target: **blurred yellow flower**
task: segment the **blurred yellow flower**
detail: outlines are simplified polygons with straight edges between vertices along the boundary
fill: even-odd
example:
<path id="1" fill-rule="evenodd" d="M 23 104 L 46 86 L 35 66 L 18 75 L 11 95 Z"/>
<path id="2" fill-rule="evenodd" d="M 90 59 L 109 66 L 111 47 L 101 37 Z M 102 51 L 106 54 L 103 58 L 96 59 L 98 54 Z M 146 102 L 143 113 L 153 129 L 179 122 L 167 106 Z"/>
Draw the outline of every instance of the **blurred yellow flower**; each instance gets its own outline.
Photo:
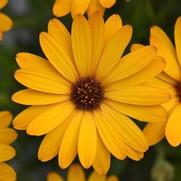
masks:
<path id="1" fill-rule="evenodd" d="M 0 12 L 0 39 L 1 41 L 3 37 L 3 33 L 11 29 L 13 24 L 12 20 L 10 18 L 4 14 Z M 8 2 L 8 0 L 0 0 L 0 9 L 4 7 Z"/>
<path id="2" fill-rule="evenodd" d="M 17 135 L 15 131 L 12 129 L 7 127 L 10 125 L 10 124 L 12 120 L 12 116 L 10 112 L 6 111 L 1 111 L 0 114 L 0 180 L 4 181 L 6 180 L 11 181 L 15 181 L 16 179 L 16 174 L 14 170 L 14 169 L 4 162 L 9 160 L 13 158 L 15 156 L 16 152 L 10 145 L 13 141 L 14 142 L 17 137 Z"/>
<path id="3" fill-rule="evenodd" d="M 174 38 L 175 38 L 175 49 L 172 43 L 164 32 L 160 28 L 155 26 L 151 28 L 150 44 L 155 46 L 158 50 L 158 54 L 164 58 L 166 62 L 166 66 L 163 73 L 156 78 L 148 82 L 148 84 L 154 86 L 162 88 L 168 90 L 172 96 L 172 99 L 167 103 L 163 105 L 167 110 L 169 114 L 168 118 L 166 122 L 155 124 L 157 123 L 149 123 L 145 128 L 144 132 L 147 137 L 149 144 L 152 145 L 158 142 L 165 137 L 172 146 L 176 146 L 180 145 L 181 141 L 181 120 L 180 122 L 181 116 L 181 17 L 179 17 L 175 24 Z"/>
<path id="4" fill-rule="evenodd" d="M 94 172 L 90 175 L 88 179 L 86 179 L 85 175 L 82 168 L 78 165 L 75 164 L 73 165 L 69 168 L 67 178 L 66 180 L 69 181 L 87 181 L 85 180 L 90 181 L 119 181 L 119 179 L 115 176 L 111 176 L 107 177 L 104 175 L 99 175 L 98 173 Z M 47 181 L 64 181 L 64 179 L 59 175 L 55 172 L 50 172 L 47 177 Z"/>
<path id="5" fill-rule="evenodd" d="M 40 35 L 40 44 L 42 49 L 48 60 L 32 54 L 26 53 L 19 53 L 17 56 L 17 62 L 20 67 L 15 74 L 16 80 L 28 88 L 15 93 L 12 98 L 15 102 L 22 104 L 31 106 L 16 117 L 13 122 L 15 128 L 21 130 L 26 130 L 29 135 L 46 135 L 43 140 L 39 149 L 38 157 L 42 161 L 48 161 L 58 155 L 60 168 L 67 168 L 78 154 L 80 161 L 84 168 L 88 168 L 92 165 L 96 171 L 101 174 L 105 173 L 109 170 L 110 164 L 110 153 L 118 159 L 123 160 L 127 156 L 135 160 L 140 160 L 143 156 L 143 154 L 148 148 L 147 142 L 142 132 L 139 128 L 129 117 L 143 121 L 156 122 L 166 121 L 167 112 L 159 105 L 167 102 L 170 98 L 169 93 L 162 89 L 142 85 L 143 83 L 156 76 L 164 69 L 165 63 L 162 58 L 156 57 L 157 53 L 156 49 L 151 46 L 147 46 L 137 51 L 129 53 L 120 59 L 132 36 L 132 27 L 129 25 L 122 26 L 121 20 L 118 15 L 111 16 L 105 23 L 101 14 L 97 13 L 93 13 L 88 20 L 82 15 L 76 16 L 73 21 L 71 35 L 62 23 L 56 19 L 50 21 L 48 27 L 48 33 L 42 32 Z"/>
<path id="6" fill-rule="evenodd" d="M 55 16 L 60 17 L 64 16 L 70 13 L 71 11 L 72 16 L 79 15 L 77 14 L 81 14 L 83 15 L 87 10 L 89 15 L 90 14 L 96 11 L 100 11 L 103 12 L 105 8 L 109 8 L 113 6 L 116 2 L 116 0 L 56 0 L 53 7 L 53 12 Z"/>

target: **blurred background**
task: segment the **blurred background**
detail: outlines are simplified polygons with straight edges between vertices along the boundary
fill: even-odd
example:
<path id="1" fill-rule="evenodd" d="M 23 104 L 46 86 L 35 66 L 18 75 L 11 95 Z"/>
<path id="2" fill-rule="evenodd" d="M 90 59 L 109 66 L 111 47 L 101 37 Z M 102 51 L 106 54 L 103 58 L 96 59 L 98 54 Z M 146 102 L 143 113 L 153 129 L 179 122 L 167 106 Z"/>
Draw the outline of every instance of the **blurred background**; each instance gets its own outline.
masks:
<path id="1" fill-rule="evenodd" d="M 10 110 L 15 115 L 25 108 L 12 102 L 11 101 L 11 95 L 22 88 L 13 78 L 14 71 L 18 68 L 15 59 L 16 53 L 21 52 L 28 52 L 43 56 L 42 52 L 39 45 L 39 32 L 47 30 L 47 26 L 48 20 L 52 18 L 52 7 L 55 0 L 10 0 L 8 6 L 1 10 L 14 20 L 14 27 L 10 32 L 6 33 L 4 39 L 0 44 L 0 110 Z M 173 29 L 176 18 L 181 15 L 181 0 L 117 0 L 117 4 L 110 10 L 106 13 L 105 18 L 114 13 L 119 13 L 123 20 L 124 24 L 132 24 L 134 28 L 134 35 L 131 43 L 139 42 L 140 43 L 148 44 L 149 34 L 149 28 L 153 25 L 157 25 L 163 28 L 173 41 Z M 159 144 L 149 149 L 142 161 L 138 162 L 132 161 L 128 159 L 124 161 L 118 161 L 113 159 L 109 174 L 115 174 L 119 177 L 121 181 L 181 181 L 181 147 L 171 148 L 165 140 Z M 58 168 L 57 158 L 49 162 L 41 163 L 37 158 L 37 152 L 42 138 L 33 137 L 27 136 L 24 131 L 17 133 L 19 134 L 19 138 L 14 145 L 17 150 L 17 156 L 10 162 L 16 170 L 18 175 L 18 181 L 45 181 L 47 173 L 50 171 L 56 171 L 65 176 L 67 172 Z M 67 16 L 61 19 L 69 29 L 70 28 L 71 16 Z M 91 171 L 91 168 L 88 173 L 88 175 Z"/>

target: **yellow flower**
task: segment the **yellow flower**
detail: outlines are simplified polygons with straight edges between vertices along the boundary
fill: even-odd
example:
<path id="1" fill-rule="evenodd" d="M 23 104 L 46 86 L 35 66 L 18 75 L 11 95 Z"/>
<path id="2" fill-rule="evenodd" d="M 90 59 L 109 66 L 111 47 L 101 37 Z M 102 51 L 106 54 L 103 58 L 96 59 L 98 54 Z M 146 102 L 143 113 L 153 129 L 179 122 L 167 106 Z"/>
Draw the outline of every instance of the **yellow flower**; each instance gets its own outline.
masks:
<path id="1" fill-rule="evenodd" d="M 159 87 L 169 91 L 172 96 L 171 100 L 167 103 L 163 105 L 168 111 L 169 115 L 167 121 L 160 123 L 150 123 L 145 127 L 144 132 L 147 138 L 150 145 L 155 144 L 165 137 L 172 146 L 178 146 L 181 142 L 181 124 L 180 120 L 181 116 L 181 67 L 180 69 L 181 63 L 181 17 L 179 17 L 176 22 L 175 27 L 174 36 L 176 49 L 170 40 L 165 33 L 160 28 L 155 26 L 151 28 L 150 43 L 156 47 L 158 51 L 158 55 L 162 56 L 166 62 L 166 66 L 163 73 L 162 73 L 156 78 L 148 82 L 148 85 Z M 133 48 L 139 48 L 139 45 Z"/>
<path id="2" fill-rule="evenodd" d="M 13 24 L 12 20 L 7 16 L 4 14 L 0 12 L 0 39 L 1 41 L 3 37 L 3 33 L 11 29 L 11 28 Z M 0 0 L 0 9 L 4 7 L 8 2 L 8 0 Z"/>
<path id="3" fill-rule="evenodd" d="M 4 162 L 9 160 L 13 158 L 14 157 L 16 152 L 15 151 L 10 145 L 13 141 L 14 142 L 17 137 L 17 135 L 15 131 L 12 129 L 7 127 L 10 125 L 12 118 L 12 116 L 10 112 L 5 111 L 1 111 L 0 114 L 0 180 L 16 181 L 16 174 L 14 170 L 14 169 Z"/>
<path id="4" fill-rule="evenodd" d="M 79 15 L 77 14 L 81 14 L 83 15 L 87 10 L 89 15 L 90 14 L 96 11 L 98 11 L 103 12 L 105 8 L 109 8 L 113 6 L 116 2 L 116 0 L 56 0 L 53 7 L 53 12 L 55 16 L 60 17 L 64 16 L 70 13 L 71 11 L 72 16 Z"/>
<path id="5" fill-rule="evenodd" d="M 75 165 L 72 165 L 68 171 L 67 180 L 68 181 L 87 181 L 85 180 L 90 181 L 119 181 L 119 179 L 115 176 L 111 176 L 107 177 L 104 175 L 99 175 L 98 173 L 94 172 L 90 175 L 88 179 L 86 179 L 85 175 L 82 168 L 78 165 L 74 164 Z M 59 175 L 55 172 L 50 172 L 47 177 L 47 181 L 64 181 L 64 179 Z"/>
<path id="6" fill-rule="evenodd" d="M 120 17 L 116 15 L 111 16 L 105 24 L 102 15 L 96 13 L 91 15 L 88 21 L 85 17 L 81 15 L 74 18 L 72 26 L 71 35 L 62 23 L 56 19 L 50 21 L 48 27 L 48 33 L 42 32 L 40 35 L 40 44 L 42 49 L 48 60 L 32 54 L 26 53 L 18 53 L 17 60 L 20 69 L 15 72 L 15 76 L 16 80 L 28 88 L 15 93 L 12 98 L 15 102 L 22 104 L 31 106 L 16 117 L 13 123 L 15 128 L 21 130 L 26 130 L 29 135 L 46 135 L 43 140 L 39 149 L 38 157 L 42 161 L 48 161 L 58 155 L 60 168 L 66 168 L 71 164 L 77 154 L 81 163 L 85 169 L 93 165 L 96 171 L 101 174 L 108 171 L 110 164 L 110 153 L 122 161 L 127 156 L 135 160 L 141 159 L 148 147 L 147 142 L 142 132 L 139 128 L 128 116 L 142 121 L 157 122 L 165 121 L 167 115 L 165 110 L 159 104 L 167 102 L 170 98 L 168 92 L 162 89 L 142 85 L 142 83 L 157 75 L 164 69 L 165 63 L 162 58 L 156 57 L 157 53 L 156 49 L 151 46 L 144 47 L 137 51 L 127 54 L 120 59 L 132 36 L 132 27 L 129 25 L 122 26 Z"/>

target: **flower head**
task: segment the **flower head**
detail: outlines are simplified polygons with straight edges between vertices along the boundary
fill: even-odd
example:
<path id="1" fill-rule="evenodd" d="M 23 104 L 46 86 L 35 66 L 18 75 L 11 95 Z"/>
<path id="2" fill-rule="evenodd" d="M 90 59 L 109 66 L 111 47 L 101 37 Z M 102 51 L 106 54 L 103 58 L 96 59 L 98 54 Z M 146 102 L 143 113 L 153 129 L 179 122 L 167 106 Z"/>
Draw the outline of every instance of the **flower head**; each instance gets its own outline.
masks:
<path id="1" fill-rule="evenodd" d="M 16 152 L 13 147 L 10 146 L 11 143 L 14 142 L 17 137 L 17 136 L 16 132 L 12 129 L 7 127 L 10 125 L 12 118 L 12 114 L 11 116 L 10 112 L 5 111 L 1 111 L 0 114 L 0 180 L 8 180 L 15 181 L 16 179 L 16 174 L 14 170 L 14 169 L 4 162 L 9 160 L 13 158 L 14 157 Z"/>
<path id="2" fill-rule="evenodd" d="M 158 50 L 158 54 L 164 58 L 166 62 L 166 66 L 163 73 L 162 73 L 156 78 L 148 82 L 148 84 L 153 86 L 162 88 L 170 92 L 172 96 L 171 100 L 167 103 L 163 105 L 168 111 L 169 115 L 167 121 L 161 123 L 155 124 L 157 123 L 151 123 L 146 126 L 144 132 L 147 138 L 150 145 L 152 145 L 158 142 L 165 137 L 172 146 L 176 146 L 180 145 L 181 141 L 181 126 L 180 122 L 181 110 L 181 17 L 179 17 L 175 24 L 174 38 L 175 38 L 175 48 L 170 40 L 166 34 L 159 27 L 155 26 L 151 28 L 150 44 L 155 46 Z"/>
<path id="3" fill-rule="evenodd" d="M 109 8 L 113 6 L 116 2 L 116 0 L 83 0 L 85 1 L 79 0 L 56 0 L 53 7 L 53 12 L 55 16 L 60 17 L 64 16 L 70 13 L 70 11 L 73 17 L 79 14 L 81 14 L 83 15 L 87 10 L 89 15 L 90 14 L 96 11 L 98 11 L 103 12 L 105 8 Z"/>
<path id="4" fill-rule="evenodd" d="M 119 181 L 117 177 L 115 176 L 111 176 L 107 177 L 104 175 L 99 175 L 98 173 L 94 172 L 90 175 L 88 179 L 86 179 L 85 175 L 82 168 L 78 165 L 75 164 L 71 166 L 68 171 L 67 180 L 70 181 L 78 180 L 79 181 L 87 181 L 85 180 L 92 181 Z M 64 181 L 64 179 L 59 175 L 55 172 L 50 172 L 47 177 L 47 181 Z"/>
<path id="5" fill-rule="evenodd" d="M 7 16 L 4 14 L 0 12 L 0 39 L 1 41 L 3 37 L 3 33 L 11 29 L 11 28 L 13 24 L 12 20 Z M 0 0 L 0 9 L 4 7 L 8 2 L 8 0 Z"/>
<path id="6" fill-rule="evenodd" d="M 13 122 L 15 128 L 22 130 L 26 130 L 28 134 L 37 136 L 46 135 L 43 140 L 39 149 L 38 158 L 43 161 L 47 161 L 58 155 L 60 168 L 67 168 L 78 154 L 79 159 L 84 168 L 94 167 L 98 173 L 102 174 L 108 171 L 110 164 L 110 153 L 122 161 L 127 156 L 135 160 L 140 160 L 148 147 L 147 142 L 142 132 L 139 128 L 129 117 L 143 121 L 156 122 L 160 122 L 165 120 L 167 115 L 165 110 L 159 105 L 166 102 L 170 99 L 169 93 L 163 89 L 146 86 L 143 83 L 159 74 L 164 68 L 165 63 L 162 58 L 156 57 L 157 53 L 156 49 L 151 46 L 144 47 L 137 51 L 129 53 L 120 59 L 132 36 L 132 28 L 130 25 L 122 26 L 120 17 L 116 15 L 111 16 L 105 23 L 101 14 L 95 13 L 90 16 L 89 20 L 81 15 L 74 18 L 73 22 L 71 35 L 62 23 L 56 19 L 50 21 L 48 27 L 48 33 L 44 32 L 40 34 L 40 43 L 44 53 L 48 60 L 28 53 L 19 53 L 16 60 L 21 68 L 15 72 L 15 79 L 28 88 L 15 93 L 12 98 L 16 102 L 22 104 L 31 106 L 18 115 Z"/>

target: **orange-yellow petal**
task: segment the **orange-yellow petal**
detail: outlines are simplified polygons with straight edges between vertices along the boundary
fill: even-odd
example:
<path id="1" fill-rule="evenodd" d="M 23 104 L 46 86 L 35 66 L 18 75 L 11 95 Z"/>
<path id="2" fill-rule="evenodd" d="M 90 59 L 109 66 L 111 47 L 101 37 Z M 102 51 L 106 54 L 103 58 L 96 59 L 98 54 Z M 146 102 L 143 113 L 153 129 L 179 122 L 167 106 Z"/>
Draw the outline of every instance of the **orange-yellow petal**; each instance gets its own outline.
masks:
<path id="1" fill-rule="evenodd" d="M 1 111 L 0 114 L 0 128 L 7 128 L 10 124 L 12 120 L 12 114 L 8 111 Z"/>
<path id="2" fill-rule="evenodd" d="M 4 144 L 1 144 L 0 142 L 0 162 L 3 162 L 11 159 L 15 156 L 16 152 L 14 148 L 8 145 Z"/>
<path id="3" fill-rule="evenodd" d="M 0 180 L 3 181 L 16 181 L 16 173 L 14 169 L 12 167 L 5 163 L 0 163 L 0 171 L 1 169 L 0 176 Z"/>
<path id="4" fill-rule="evenodd" d="M 47 176 L 47 181 L 64 181 L 62 177 L 55 172 L 50 172 Z"/>
<path id="5" fill-rule="evenodd" d="M 10 144 L 16 140 L 17 136 L 17 134 L 15 130 L 8 128 L 2 128 L 4 129 L 0 129 L 0 143 L 5 144 Z"/>
<path id="6" fill-rule="evenodd" d="M 106 8 L 109 8 L 113 6 L 116 2 L 116 0 L 99 0 L 102 6 Z"/>
<path id="7" fill-rule="evenodd" d="M 89 176 L 88 181 L 106 181 L 106 176 L 104 175 L 99 175 L 98 173 L 94 172 Z"/>

